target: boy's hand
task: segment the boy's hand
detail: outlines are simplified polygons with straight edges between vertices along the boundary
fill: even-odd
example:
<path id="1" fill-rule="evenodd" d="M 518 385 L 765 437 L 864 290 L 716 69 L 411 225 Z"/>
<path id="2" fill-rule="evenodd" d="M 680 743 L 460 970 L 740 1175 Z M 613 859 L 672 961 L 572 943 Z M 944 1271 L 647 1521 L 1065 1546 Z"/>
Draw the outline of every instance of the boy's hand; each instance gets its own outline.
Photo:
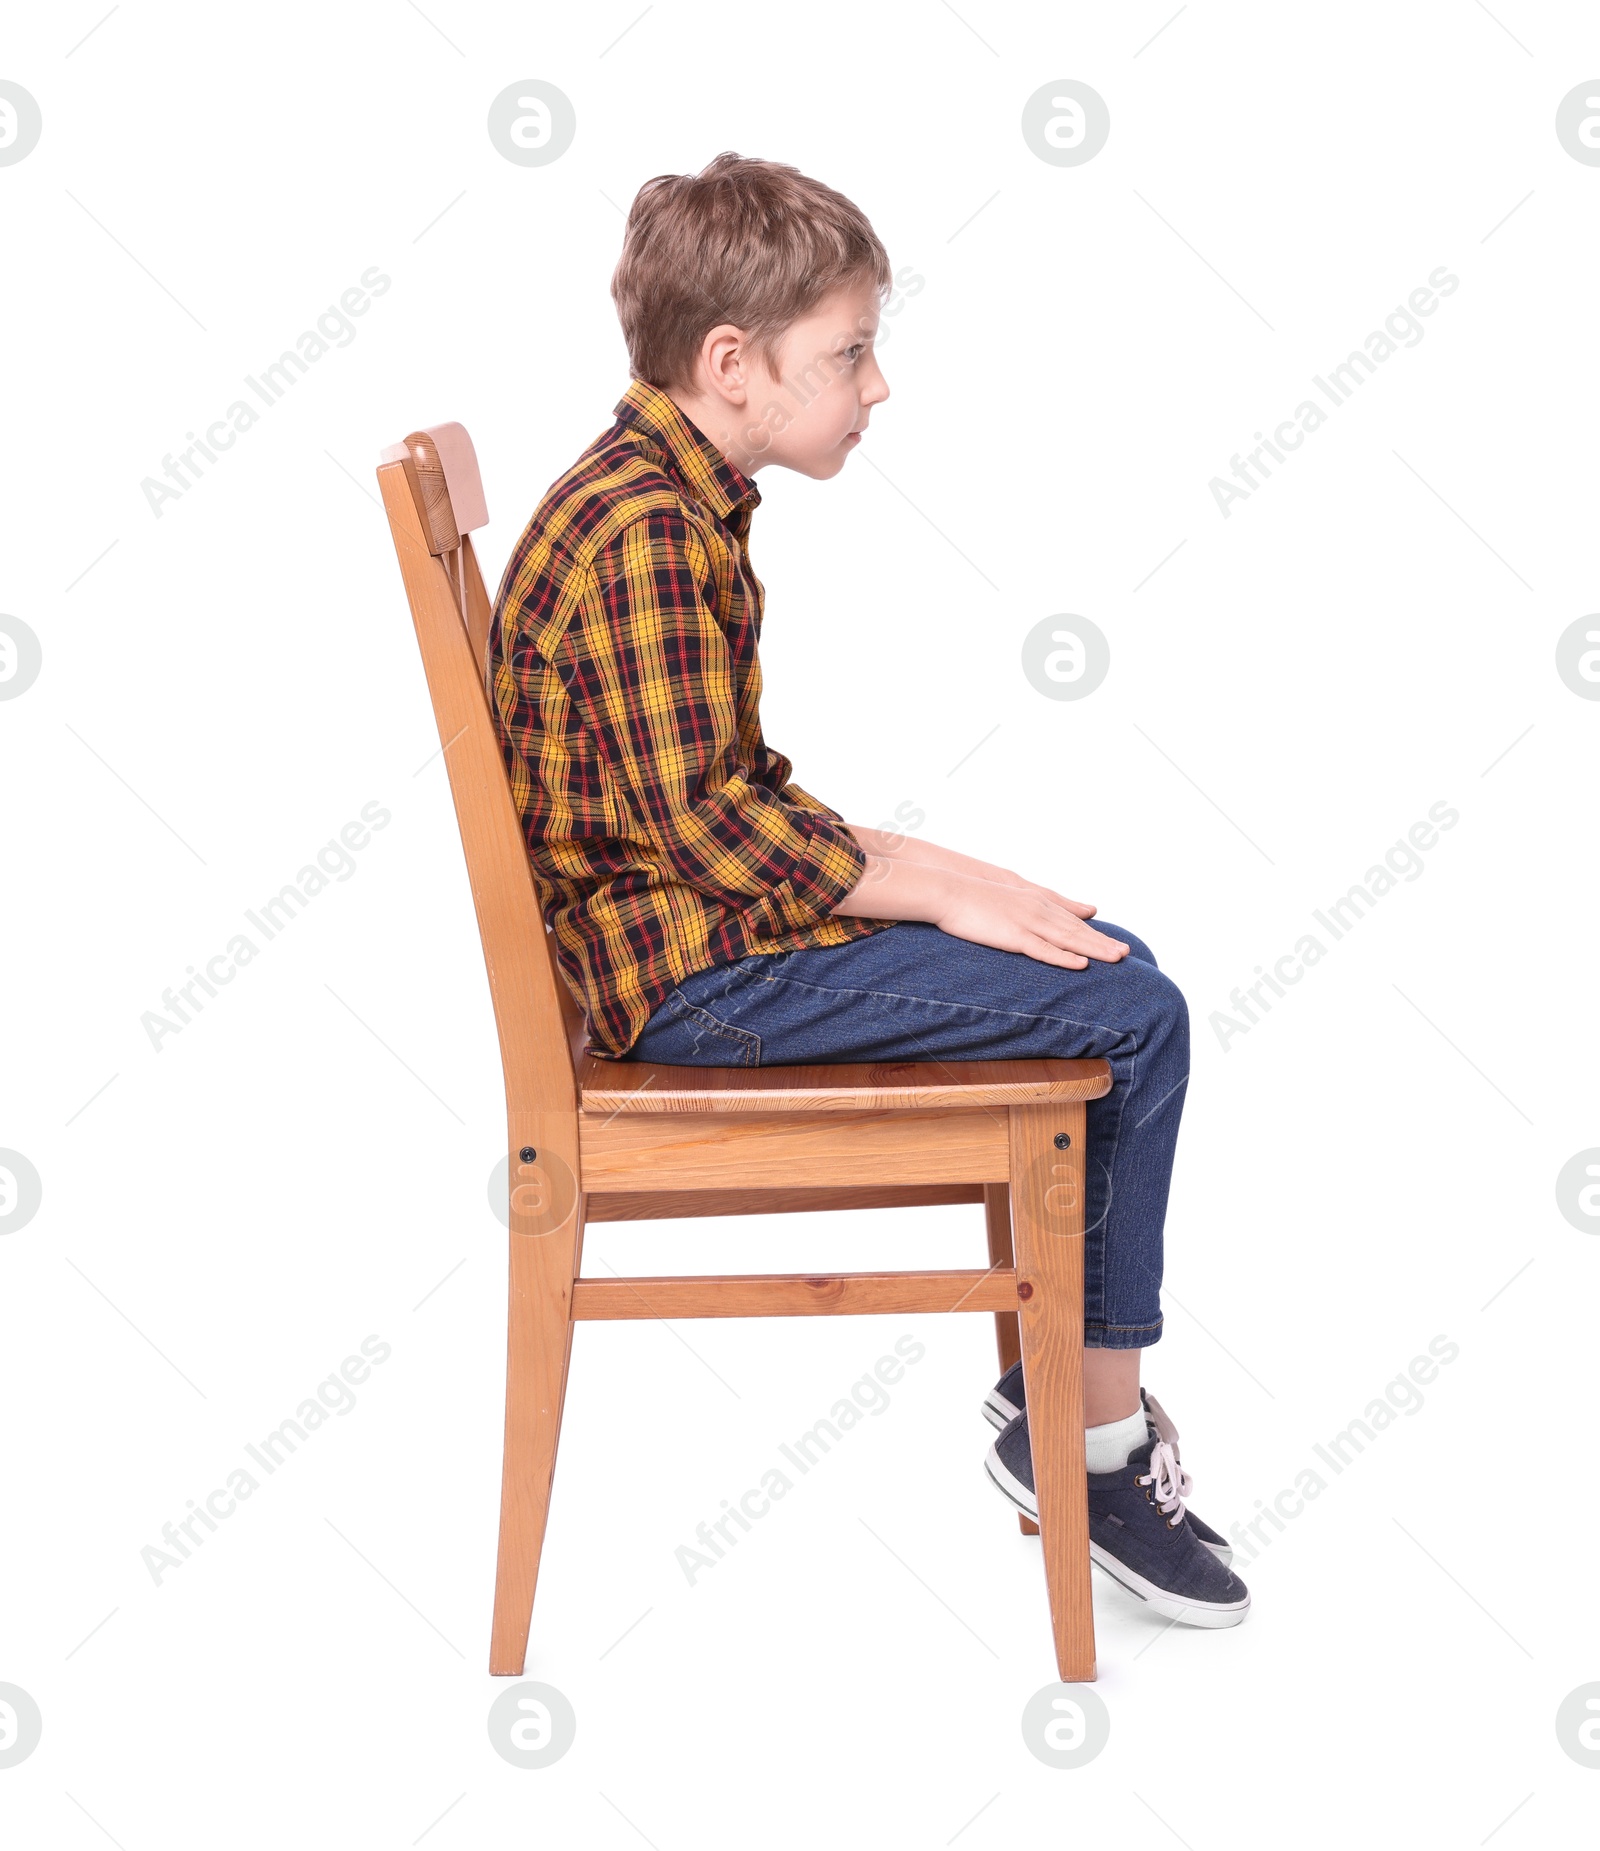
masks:
<path id="1" fill-rule="evenodd" d="M 1111 962 L 1127 956 L 1130 946 L 1088 926 L 1085 916 L 1095 910 L 1034 886 L 985 880 L 929 863 L 868 852 L 866 869 L 854 888 L 832 910 L 839 915 L 925 921 L 968 941 L 1026 955 L 1061 968 L 1084 969 L 1090 958 Z"/>
<path id="2" fill-rule="evenodd" d="M 1029 892 L 1084 921 L 1096 914 L 1098 906 L 1078 901 L 1027 880 L 1017 873 L 920 839 L 849 823 L 850 829 L 870 858 L 869 871 L 863 882 L 863 889 L 889 878 L 893 867 L 909 863 L 944 874 Z M 1127 945 L 1091 930 L 1079 941 L 1093 941 L 1100 946 L 1122 945 L 1121 953 L 1095 949 L 1089 954 L 1113 961 L 1127 952 Z M 956 936 L 972 936 L 936 921 Z M 1082 969 L 1086 961 L 1081 958 L 1065 967 Z M 880 910 L 880 917 L 910 916 Z M 996 948 L 1017 949 L 1009 943 Z M 976 942 L 995 943 L 987 937 Z M 930 917 L 926 912 L 918 912 L 917 917 Z"/>
<path id="3" fill-rule="evenodd" d="M 1014 878 L 1008 882 L 982 880 L 942 871 L 943 896 L 930 921 L 951 935 L 999 949 L 1022 953 L 1061 968 L 1084 969 L 1090 958 L 1108 962 L 1119 961 L 1130 953 L 1128 944 L 1100 932 L 1085 922 L 1096 909 Z"/>
<path id="4" fill-rule="evenodd" d="M 976 877 L 1001 885 L 1019 888 L 1038 893 L 1055 904 L 1068 910 L 1081 919 L 1088 919 L 1097 912 L 1097 906 L 1073 900 L 1053 890 L 1040 886 L 1009 870 L 994 868 L 985 873 L 979 873 Z"/>

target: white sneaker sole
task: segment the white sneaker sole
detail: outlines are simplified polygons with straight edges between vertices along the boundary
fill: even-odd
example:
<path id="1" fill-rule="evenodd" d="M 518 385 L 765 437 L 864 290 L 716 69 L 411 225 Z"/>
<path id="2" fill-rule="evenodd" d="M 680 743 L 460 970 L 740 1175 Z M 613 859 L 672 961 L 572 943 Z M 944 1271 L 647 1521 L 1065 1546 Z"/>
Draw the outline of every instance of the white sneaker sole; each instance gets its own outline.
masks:
<path id="1" fill-rule="evenodd" d="M 1022 1410 L 991 1390 L 983 1405 L 982 1411 L 988 1422 L 998 1430 L 1002 1430 Z"/>
<path id="2" fill-rule="evenodd" d="M 1159 1588 L 1091 1540 L 1090 1547 L 1091 1562 L 1165 1618 L 1205 1628 L 1227 1628 L 1242 1622 L 1250 1607 L 1250 1596 L 1237 1603 L 1189 1603 Z M 993 1452 L 985 1458 L 985 1473 L 993 1484 L 1022 1515 L 1038 1522 L 1036 1499 Z"/>
<path id="3" fill-rule="evenodd" d="M 1146 1602 L 1152 1610 L 1171 1620 L 1205 1628 L 1226 1628 L 1239 1624 L 1245 1617 L 1251 1604 L 1249 1595 L 1237 1603 L 1189 1603 L 1157 1587 L 1100 1546 L 1090 1541 L 1090 1559 L 1120 1585 Z"/>

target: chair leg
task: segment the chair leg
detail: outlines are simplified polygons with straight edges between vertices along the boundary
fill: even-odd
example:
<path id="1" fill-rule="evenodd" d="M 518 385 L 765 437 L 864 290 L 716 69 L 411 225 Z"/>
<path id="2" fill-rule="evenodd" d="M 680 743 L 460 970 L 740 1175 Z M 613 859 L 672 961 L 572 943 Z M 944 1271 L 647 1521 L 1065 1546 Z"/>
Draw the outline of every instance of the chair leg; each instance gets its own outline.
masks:
<path id="1" fill-rule="evenodd" d="M 572 1283 L 581 1268 L 584 1199 L 578 1194 L 563 1224 L 550 1231 L 539 1231 L 552 1217 L 537 1205 L 547 1200 L 513 1152 L 506 1394 L 501 1510 L 490 1663 L 491 1676 L 520 1676 L 524 1668 L 538 1571 L 546 1527 L 572 1342 Z"/>
<path id="2" fill-rule="evenodd" d="M 1008 1184 L 1001 1183 L 984 1185 L 984 1198 L 990 1266 L 1010 1267 L 1014 1264 Z M 1021 1353 L 1018 1318 L 1015 1312 L 996 1312 L 995 1317 L 999 1370 L 1002 1375 L 1018 1361 Z M 1019 1511 L 1018 1520 L 1021 1533 L 1030 1536 L 1039 1534 L 1037 1525 Z"/>
<path id="3" fill-rule="evenodd" d="M 1090 1574 L 1083 1390 L 1084 1194 L 1085 1105 L 1082 1101 L 1053 1106 L 1015 1106 L 1010 1109 L 1010 1194 L 1018 1283 L 1021 1352 L 1026 1380 L 1032 1462 L 1059 1678 L 1067 1683 L 1094 1680 L 1095 1650 Z"/>

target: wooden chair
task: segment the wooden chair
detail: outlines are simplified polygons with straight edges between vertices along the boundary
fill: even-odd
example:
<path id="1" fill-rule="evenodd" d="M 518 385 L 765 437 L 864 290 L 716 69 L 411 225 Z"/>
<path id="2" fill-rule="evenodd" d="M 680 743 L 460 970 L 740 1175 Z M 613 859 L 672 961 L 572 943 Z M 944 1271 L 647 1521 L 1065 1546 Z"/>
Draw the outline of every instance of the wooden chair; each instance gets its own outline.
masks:
<path id="1" fill-rule="evenodd" d="M 583 1020 L 558 969 L 512 796 L 484 680 L 491 610 L 469 535 L 488 521 L 475 452 L 464 427 L 447 423 L 416 432 L 384 452 L 377 472 L 434 706 L 481 935 L 503 1063 L 509 1164 L 509 1312 L 502 1496 L 490 1674 L 522 1674 L 551 1491 L 574 1322 L 589 1319 L 993 1312 L 1001 1370 L 1022 1358 L 1058 1676 L 1080 1682 L 1095 1677 L 1082 1402 L 1084 1104 L 1111 1088 L 1104 1060 L 972 1061 L 753 1068 L 695 1068 L 601 1061 L 585 1052 Z M 984 1268 L 876 1273 L 585 1278 L 580 1271 L 583 1229 L 592 1221 L 982 1202 L 990 1263 Z"/>

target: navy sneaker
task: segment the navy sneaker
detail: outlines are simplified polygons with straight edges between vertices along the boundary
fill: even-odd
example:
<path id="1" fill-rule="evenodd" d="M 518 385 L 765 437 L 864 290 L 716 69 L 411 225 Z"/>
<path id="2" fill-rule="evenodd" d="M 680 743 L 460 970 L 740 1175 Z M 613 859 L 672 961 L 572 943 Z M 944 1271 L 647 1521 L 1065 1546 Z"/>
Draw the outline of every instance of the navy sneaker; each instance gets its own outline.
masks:
<path id="1" fill-rule="evenodd" d="M 982 1411 L 991 1424 L 1001 1430 L 1025 1410 L 1025 1390 L 1021 1361 L 1008 1368 L 985 1399 Z M 1141 1398 L 1147 1417 L 1147 1429 L 1153 1429 L 1157 1438 L 1171 1443 L 1175 1459 L 1181 1460 L 1177 1430 L 1157 1400 L 1141 1387 Z M 1225 1565 L 1231 1563 L 1234 1551 L 1228 1541 L 1191 1511 L 1186 1511 L 1187 1522 L 1199 1540 Z"/>
<path id="2" fill-rule="evenodd" d="M 1002 1429 L 1025 1410 L 1025 1394 L 1022 1364 L 1019 1360 L 1007 1369 L 985 1399 L 982 1412 L 992 1426 Z"/>
<path id="3" fill-rule="evenodd" d="M 1116 1473 L 1087 1474 L 1091 1560 L 1166 1619 L 1203 1627 L 1226 1628 L 1242 1622 L 1251 1601 L 1245 1585 L 1197 1537 L 1182 1501 L 1190 1483 L 1171 1444 L 1150 1430 L 1147 1440 Z M 1037 1523 L 1038 1517 L 1025 1410 L 1006 1425 L 984 1462 L 991 1481 L 1016 1508 Z"/>

